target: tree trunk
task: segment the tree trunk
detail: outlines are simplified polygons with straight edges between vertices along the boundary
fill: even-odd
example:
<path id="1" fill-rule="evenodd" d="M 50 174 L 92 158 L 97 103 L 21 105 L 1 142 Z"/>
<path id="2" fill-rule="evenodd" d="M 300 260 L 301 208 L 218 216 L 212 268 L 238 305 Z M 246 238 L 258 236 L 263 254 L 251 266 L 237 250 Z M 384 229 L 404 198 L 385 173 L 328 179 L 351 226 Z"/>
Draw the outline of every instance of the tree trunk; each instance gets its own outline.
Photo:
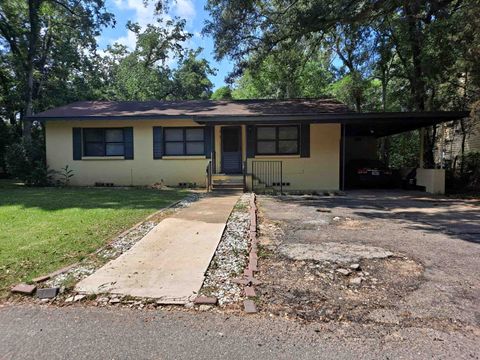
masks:
<path id="1" fill-rule="evenodd" d="M 410 75 L 411 91 L 414 110 L 421 111 L 425 111 L 425 85 L 423 77 L 423 71 L 421 59 L 421 49 L 422 35 L 421 24 L 419 19 L 420 11 L 420 0 L 408 0 L 404 2 L 404 7 L 407 23 L 409 45 L 411 53 L 411 57 L 413 70 Z"/>
<path id="2" fill-rule="evenodd" d="M 28 118 L 33 115 L 33 105 L 34 83 L 34 76 L 35 58 L 37 51 L 38 41 L 40 29 L 39 18 L 38 13 L 41 0 L 28 0 L 29 12 L 29 17 L 30 27 L 28 35 L 29 45 L 27 57 L 25 66 L 27 75 L 27 84 L 25 98 L 25 111 L 23 121 L 23 136 L 27 138 L 31 138 L 31 132 L 32 122 Z"/>
<path id="3" fill-rule="evenodd" d="M 466 120 L 462 119 L 460 120 L 461 134 L 462 132 L 461 151 L 460 170 L 460 175 L 463 180 L 464 174 L 465 150 L 466 141 L 467 135 L 467 131 L 465 125 L 465 121 Z"/>

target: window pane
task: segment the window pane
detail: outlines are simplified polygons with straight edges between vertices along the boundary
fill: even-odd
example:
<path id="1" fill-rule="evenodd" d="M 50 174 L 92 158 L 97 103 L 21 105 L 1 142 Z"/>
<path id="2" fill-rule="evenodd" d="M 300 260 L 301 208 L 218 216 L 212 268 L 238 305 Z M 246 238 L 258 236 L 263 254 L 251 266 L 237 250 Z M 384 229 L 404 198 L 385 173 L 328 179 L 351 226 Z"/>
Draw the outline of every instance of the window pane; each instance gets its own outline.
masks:
<path id="1" fill-rule="evenodd" d="M 123 129 L 107 129 L 106 128 L 105 133 L 106 142 L 123 142 Z"/>
<path id="2" fill-rule="evenodd" d="M 293 139 L 294 140 L 298 139 L 298 128 L 296 127 L 279 127 L 279 139 L 285 140 L 289 139 Z"/>
<path id="3" fill-rule="evenodd" d="M 183 148 L 183 142 L 171 142 L 169 143 L 165 143 L 165 151 L 166 155 L 184 155 Z"/>
<path id="4" fill-rule="evenodd" d="M 289 140 L 287 141 L 279 141 L 279 153 L 286 154 L 298 153 L 298 144 L 296 140 L 294 141 Z"/>
<path id="5" fill-rule="evenodd" d="M 205 151 L 204 148 L 204 143 L 202 142 L 187 142 L 186 147 L 187 155 L 203 155 Z"/>
<path id="6" fill-rule="evenodd" d="M 258 141 L 257 144 L 257 152 L 263 154 L 274 154 L 276 151 L 275 146 L 275 142 L 273 141 Z"/>
<path id="7" fill-rule="evenodd" d="M 85 146 L 85 156 L 104 156 L 104 144 L 102 143 L 86 143 Z"/>
<path id="8" fill-rule="evenodd" d="M 274 140 L 276 135 L 276 128 L 274 127 L 261 127 L 257 128 L 257 138 L 260 140 L 268 140 L 270 139 Z"/>
<path id="9" fill-rule="evenodd" d="M 201 127 L 200 129 L 186 129 L 186 140 L 189 141 L 203 141 L 204 139 L 204 131 Z"/>
<path id="10" fill-rule="evenodd" d="M 124 155 L 124 144 L 122 143 L 107 143 L 106 146 L 106 155 L 109 156 L 119 156 Z"/>
<path id="11" fill-rule="evenodd" d="M 168 141 L 183 141 L 183 129 L 166 129 L 164 130 L 165 140 Z"/>
<path id="12" fill-rule="evenodd" d="M 84 133 L 85 141 L 88 142 L 102 142 L 104 141 L 103 134 L 103 129 L 84 129 Z"/>

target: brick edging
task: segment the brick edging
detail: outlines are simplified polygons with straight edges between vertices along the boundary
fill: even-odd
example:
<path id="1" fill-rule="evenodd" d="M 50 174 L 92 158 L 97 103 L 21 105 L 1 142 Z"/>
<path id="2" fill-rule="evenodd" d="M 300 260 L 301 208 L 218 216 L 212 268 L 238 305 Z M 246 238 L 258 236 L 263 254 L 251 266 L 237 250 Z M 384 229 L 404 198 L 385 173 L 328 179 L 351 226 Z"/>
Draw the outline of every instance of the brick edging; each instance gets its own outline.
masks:
<path id="1" fill-rule="evenodd" d="M 256 196 L 253 192 L 250 199 L 250 208 L 249 212 L 250 216 L 249 241 L 248 264 L 245 269 L 242 277 L 233 281 L 244 286 L 243 292 L 247 298 L 251 298 L 256 297 L 255 286 L 261 283 L 253 276 L 258 270 L 258 257 L 257 252 L 258 248 L 257 227 L 257 215 Z M 257 311 L 255 304 L 252 299 L 244 300 L 244 310 L 248 313 L 256 313 Z"/>

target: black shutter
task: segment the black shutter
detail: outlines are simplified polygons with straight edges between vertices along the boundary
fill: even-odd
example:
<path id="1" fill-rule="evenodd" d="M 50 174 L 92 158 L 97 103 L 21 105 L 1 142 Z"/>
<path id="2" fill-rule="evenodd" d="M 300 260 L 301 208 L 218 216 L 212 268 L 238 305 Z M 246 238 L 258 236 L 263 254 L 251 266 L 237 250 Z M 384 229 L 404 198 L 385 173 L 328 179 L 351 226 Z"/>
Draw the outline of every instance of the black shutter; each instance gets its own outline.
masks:
<path id="1" fill-rule="evenodd" d="M 255 127 L 252 125 L 247 125 L 247 135 L 246 133 L 247 138 L 247 142 L 246 146 L 247 146 L 246 152 L 247 158 L 254 158 L 255 156 Z"/>
<path id="2" fill-rule="evenodd" d="M 300 152 L 300 156 L 306 158 L 310 157 L 310 124 L 306 123 L 308 124 L 301 124 L 300 139 L 300 145 L 301 147 Z"/>
<path id="3" fill-rule="evenodd" d="M 124 149 L 125 153 L 124 158 L 130 160 L 130 159 L 134 159 L 134 154 L 133 133 L 133 128 L 131 127 L 128 127 L 124 128 Z"/>
<path id="4" fill-rule="evenodd" d="M 81 160 L 82 158 L 82 129 L 80 128 L 73 128 L 73 156 L 73 160 Z"/>
<path id="5" fill-rule="evenodd" d="M 163 155 L 163 131 L 162 127 L 153 127 L 153 158 L 156 159 L 161 159 Z"/>
<path id="6" fill-rule="evenodd" d="M 206 126 L 204 129 L 205 152 L 206 159 L 207 158 L 211 158 L 212 151 L 214 151 L 214 145 L 213 141 L 214 137 L 213 133 L 214 131 L 214 127 L 212 126 Z"/>

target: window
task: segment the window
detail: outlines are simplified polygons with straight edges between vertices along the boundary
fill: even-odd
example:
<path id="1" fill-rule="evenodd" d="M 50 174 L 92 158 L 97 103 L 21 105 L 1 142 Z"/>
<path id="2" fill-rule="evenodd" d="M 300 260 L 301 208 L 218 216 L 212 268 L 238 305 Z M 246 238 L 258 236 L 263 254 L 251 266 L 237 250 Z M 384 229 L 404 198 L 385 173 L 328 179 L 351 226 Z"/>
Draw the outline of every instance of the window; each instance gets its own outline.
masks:
<path id="1" fill-rule="evenodd" d="M 124 156 L 125 154 L 124 128 L 112 128 L 108 129 L 98 128 L 83 128 L 84 148 L 83 156 Z"/>
<path id="2" fill-rule="evenodd" d="M 295 125 L 293 126 L 261 126 L 257 127 L 256 138 L 256 153 L 260 155 L 282 155 L 299 154 L 299 127 Z"/>
<path id="3" fill-rule="evenodd" d="M 164 151 L 165 155 L 170 156 L 193 155 L 204 155 L 205 151 L 204 128 L 164 128 Z"/>

